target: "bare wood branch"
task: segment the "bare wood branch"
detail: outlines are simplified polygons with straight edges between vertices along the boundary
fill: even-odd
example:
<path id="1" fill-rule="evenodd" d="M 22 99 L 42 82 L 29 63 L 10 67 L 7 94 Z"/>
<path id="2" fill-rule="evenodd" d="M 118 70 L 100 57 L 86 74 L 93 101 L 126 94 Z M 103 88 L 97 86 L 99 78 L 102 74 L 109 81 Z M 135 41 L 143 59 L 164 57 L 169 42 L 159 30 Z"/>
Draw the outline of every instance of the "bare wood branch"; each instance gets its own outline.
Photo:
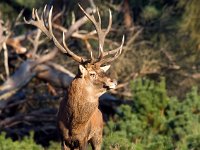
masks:
<path id="1" fill-rule="evenodd" d="M 61 10 L 63 11 L 61 11 L 54 16 L 52 20 L 53 23 L 55 21 L 64 14 L 65 10 L 65 5 L 64 8 Z"/>
<path id="2" fill-rule="evenodd" d="M 42 31 L 38 29 L 36 35 L 34 39 L 31 39 L 30 36 L 28 37 L 29 41 L 33 44 L 33 48 L 32 52 L 31 52 L 33 57 L 35 57 L 36 54 L 39 46 L 41 46 L 39 45 L 43 43 L 40 41 L 40 38 Z"/>
<path id="3" fill-rule="evenodd" d="M 23 41 L 19 38 L 21 37 L 20 35 L 18 39 L 18 37 L 15 37 L 17 38 L 11 37 L 6 40 L 6 44 L 11 47 L 13 48 L 17 55 L 18 54 L 23 54 L 27 52 L 27 49 L 23 46 L 21 45 L 21 41 Z"/>
<path id="4" fill-rule="evenodd" d="M 129 47 L 131 47 L 130 45 L 131 45 L 132 43 L 134 43 L 135 40 L 137 39 L 140 34 L 142 33 L 143 30 L 142 28 L 139 28 L 138 30 L 137 29 L 135 34 L 129 38 L 129 40 L 126 42 L 126 46 L 124 46 L 124 51 L 126 52 L 127 51 L 129 50 Z M 136 28 L 135 28 L 136 29 Z M 131 35 L 132 35 L 132 34 Z"/>
<path id="5" fill-rule="evenodd" d="M 33 61 L 28 60 L 28 61 L 23 62 L 20 66 L 18 70 L 16 70 L 16 72 L 4 82 L 4 84 L 0 86 L 0 100 L 7 99 L 13 95 L 20 89 L 25 85 L 31 80 L 34 75 L 35 77 L 35 73 L 31 71 L 32 68 L 35 64 L 35 62 Z"/>
<path id="6" fill-rule="evenodd" d="M 96 8 L 96 6 L 93 0 L 89 0 L 89 2 L 93 10 L 97 9 Z"/>
<path id="7" fill-rule="evenodd" d="M 77 30 L 88 21 L 88 20 L 86 16 L 84 16 L 78 20 L 71 26 L 70 27 L 66 33 L 65 34 L 65 38 L 68 39 L 72 34 L 73 33 Z M 88 13 L 91 13 L 93 11 L 89 9 Z"/>
<path id="8" fill-rule="evenodd" d="M 90 53 L 90 56 L 93 61 L 94 59 L 92 51 L 92 48 L 88 40 L 87 39 L 83 41 L 85 42 L 88 52 Z"/>
<path id="9" fill-rule="evenodd" d="M 54 114 L 47 114 L 46 112 L 50 111 L 47 109 L 40 109 L 42 110 L 37 110 L 32 112 L 28 114 L 19 114 L 15 116 L 11 117 L 5 119 L 0 122 L 0 129 L 2 128 L 6 128 L 11 127 L 18 124 L 22 122 L 42 122 L 40 121 L 46 122 L 51 121 L 51 122 L 56 120 L 56 116 L 55 112 Z"/>
<path id="10" fill-rule="evenodd" d="M 40 64 L 50 60 L 54 58 L 57 52 L 57 50 L 54 50 L 48 54 L 41 57 L 35 60 L 28 60 L 22 63 L 19 68 L 14 74 L 5 81 L 3 85 L 0 86 L 0 100 L 7 99 L 13 95 L 30 81 L 38 72 L 36 72 L 35 68 Z M 40 72 L 44 70 L 39 70 Z"/>
<path id="11" fill-rule="evenodd" d="M 41 79 L 48 82 L 53 85 L 57 87 L 66 88 L 67 88 L 73 79 L 73 76 L 71 76 L 72 73 L 69 74 L 66 72 L 70 72 L 68 70 L 64 69 L 65 71 L 64 73 L 62 69 L 62 66 L 52 63 L 48 62 L 47 64 L 42 64 L 37 66 L 34 70 L 35 70 L 40 73 L 37 74 L 37 78 Z"/>
<path id="12" fill-rule="evenodd" d="M 0 52 L 3 47 L 4 51 L 4 65 L 6 73 L 7 78 L 8 78 L 10 73 L 9 73 L 8 58 L 8 50 L 6 44 L 7 39 L 8 39 L 11 34 L 10 30 L 9 32 L 8 29 L 3 27 L 2 24 L 2 20 L 0 20 Z M 7 35 L 3 35 L 6 30 L 6 33 L 5 34 Z"/>
<path id="13" fill-rule="evenodd" d="M 4 21 L 0 20 L 0 52 L 1 52 L 3 45 L 3 44 L 6 40 L 6 38 L 3 34 L 4 28 L 3 30 L 2 22 Z"/>
<path id="14" fill-rule="evenodd" d="M 3 43 L 4 55 L 4 65 L 6 73 L 7 78 L 8 78 L 10 74 L 9 70 L 8 61 L 8 50 L 5 42 Z"/>

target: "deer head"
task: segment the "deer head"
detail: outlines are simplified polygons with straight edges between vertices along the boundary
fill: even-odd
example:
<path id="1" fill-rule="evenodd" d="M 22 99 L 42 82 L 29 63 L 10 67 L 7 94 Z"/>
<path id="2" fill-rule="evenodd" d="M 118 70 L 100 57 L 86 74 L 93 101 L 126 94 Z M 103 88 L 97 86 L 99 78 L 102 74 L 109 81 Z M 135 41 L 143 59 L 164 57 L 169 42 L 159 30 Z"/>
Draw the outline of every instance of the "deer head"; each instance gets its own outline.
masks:
<path id="1" fill-rule="evenodd" d="M 108 26 L 106 30 L 102 30 L 101 27 L 101 18 L 98 9 L 96 10 L 98 18 L 98 22 L 95 18 L 93 14 L 91 15 L 88 13 L 79 5 L 80 8 L 85 15 L 91 22 L 94 26 L 98 36 L 98 56 L 96 59 L 93 55 L 93 50 L 89 49 L 90 54 L 90 58 L 87 59 L 77 55 L 70 50 L 67 46 L 66 42 L 65 41 L 65 34 L 63 31 L 63 37 L 62 44 L 59 43 L 57 39 L 54 35 L 52 27 L 52 14 L 53 8 L 52 6 L 49 12 L 50 13 L 47 13 L 47 6 L 45 6 L 42 14 L 41 17 L 38 16 L 37 9 L 33 9 L 32 14 L 32 19 L 29 21 L 24 20 L 27 24 L 31 24 L 37 27 L 42 31 L 51 39 L 52 39 L 55 45 L 61 52 L 65 53 L 70 57 L 80 64 L 79 67 L 80 73 L 83 78 L 92 79 L 90 80 L 97 84 L 97 79 L 101 78 L 100 77 L 104 78 L 105 76 L 105 72 L 109 69 L 109 65 L 108 64 L 115 60 L 121 53 L 122 51 L 122 47 L 124 43 L 124 36 L 123 36 L 121 45 L 117 48 L 113 50 L 108 51 L 104 51 L 104 44 L 106 35 L 107 35 L 111 28 L 112 22 L 112 15 L 110 9 L 109 12 L 109 21 Z M 107 79 L 110 81 L 106 81 L 105 85 L 104 85 L 107 89 L 114 88 L 116 85 L 116 81 L 114 81 Z M 44 19 L 46 14 L 48 14 L 48 18 L 49 19 Z M 98 81 L 101 82 L 103 81 Z"/>
<path id="2" fill-rule="evenodd" d="M 90 91 L 88 91 L 88 92 L 95 96 L 99 97 L 101 95 L 105 92 L 110 89 L 114 89 L 116 87 L 117 83 L 117 81 L 108 77 L 106 73 L 107 71 L 110 67 L 110 65 L 108 65 L 101 67 L 94 65 L 87 65 L 86 67 L 82 65 L 79 65 L 79 74 L 76 76 L 79 78 L 81 78 L 86 82 L 82 83 L 85 84 L 85 88 Z"/>

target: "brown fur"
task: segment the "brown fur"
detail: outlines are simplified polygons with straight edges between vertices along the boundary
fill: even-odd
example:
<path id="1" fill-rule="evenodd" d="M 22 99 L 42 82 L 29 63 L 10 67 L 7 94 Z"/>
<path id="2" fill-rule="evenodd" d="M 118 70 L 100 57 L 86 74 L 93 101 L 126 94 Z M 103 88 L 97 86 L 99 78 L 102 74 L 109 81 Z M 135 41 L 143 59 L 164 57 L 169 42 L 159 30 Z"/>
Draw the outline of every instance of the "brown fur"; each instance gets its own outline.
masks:
<path id="1" fill-rule="evenodd" d="M 89 141 L 92 145 L 92 148 L 96 150 L 100 150 L 101 146 L 102 136 L 103 122 L 101 113 L 98 109 L 98 98 L 107 90 L 116 87 L 116 81 L 112 80 L 104 74 L 109 68 L 109 66 L 99 67 L 105 64 L 108 64 L 113 61 L 121 54 L 124 41 L 124 36 L 123 36 L 121 45 L 119 47 L 109 51 L 103 51 L 104 46 L 105 38 L 111 28 L 112 22 L 112 15 L 109 9 L 109 19 L 107 28 L 104 30 L 101 29 L 101 19 L 98 9 L 96 9 L 98 21 L 94 17 L 93 13 L 87 13 L 79 4 L 79 7 L 87 18 L 92 22 L 98 35 L 98 40 L 99 44 L 98 48 L 99 54 L 97 58 L 94 57 L 92 51 L 91 47 L 86 44 L 89 52 L 90 52 L 90 58 L 86 59 L 73 53 L 66 45 L 65 38 L 67 38 L 76 30 L 85 23 L 85 19 L 81 18 L 72 25 L 69 29 L 66 36 L 63 33 L 63 42 L 61 45 L 53 33 L 52 22 L 52 17 L 53 7 L 50 8 L 49 13 L 46 5 L 43 10 L 43 14 L 47 14 L 47 19 L 42 14 L 40 18 L 37 12 L 37 9 L 33 8 L 32 19 L 29 21 L 24 20 L 27 24 L 31 24 L 37 27 L 49 37 L 54 43 L 57 48 L 61 51 L 65 53 L 81 65 L 79 65 L 80 72 L 72 82 L 68 90 L 68 97 L 61 102 L 58 114 L 58 126 L 62 139 L 62 148 L 66 150 L 69 149 L 74 149 L 78 148 L 82 150 L 85 150 Z M 48 23 L 48 27 L 46 26 Z"/>
<path id="2" fill-rule="evenodd" d="M 86 66 L 76 77 L 72 82 L 68 89 L 68 98 L 63 100 L 60 105 L 58 116 L 58 126 L 62 139 L 62 147 L 64 150 L 71 149 L 75 149 L 77 148 L 83 150 L 87 149 L 87 143 L 91 143 L 93 150 L 100 150 L 101 148 L 102 137 L 103 123 L 102 115 L 98 107 L 98 103 L 99 96 L 103 94 L 111 85 L 116 84 L 116 82 L 107 77 L 100 67 L 97 68 L 93 66 Z"/>

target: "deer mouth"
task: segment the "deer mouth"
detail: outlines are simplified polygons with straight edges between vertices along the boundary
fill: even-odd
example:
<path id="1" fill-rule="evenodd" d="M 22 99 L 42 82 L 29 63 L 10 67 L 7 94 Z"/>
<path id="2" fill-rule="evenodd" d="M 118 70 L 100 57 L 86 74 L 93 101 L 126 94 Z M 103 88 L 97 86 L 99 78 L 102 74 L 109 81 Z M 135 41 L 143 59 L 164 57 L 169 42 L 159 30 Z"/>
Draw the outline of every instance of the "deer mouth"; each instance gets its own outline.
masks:
<path id="1" fill-rule="evenodd" d="M 110 85 L 104 85 L 103 88 L 105 88 L 107 90 L 115 89 L 116 87 L 116 85 L 114 84 Z"/>
<path id="2" fill-rule="evenodd" d="M 104 85 L 103 88 L 107 90 L 110 90 L 110 87 L 106 85 Z"/>
<path id="3" fill-rule="evenodd" d="M 110 81 L 104 84 L 104 89 L 105 87 L 107 91 L 108 90 L 115 89 L 117 85 L 117 81 L 115 80 L 110 80 Z"/>

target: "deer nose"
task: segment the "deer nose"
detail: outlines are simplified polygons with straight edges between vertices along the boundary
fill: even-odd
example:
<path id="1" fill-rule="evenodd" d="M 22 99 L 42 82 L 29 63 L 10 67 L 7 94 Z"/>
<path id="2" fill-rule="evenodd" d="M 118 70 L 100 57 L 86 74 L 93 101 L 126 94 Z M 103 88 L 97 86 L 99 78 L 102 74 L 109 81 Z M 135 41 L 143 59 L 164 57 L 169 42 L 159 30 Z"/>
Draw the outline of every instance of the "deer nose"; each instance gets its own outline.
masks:
<path id="1" fill-rule="evenodd" d="M 114 79 L 110 79 L 110 83 L 111 81 L 116 87 L 117 85 L 117 80 Z"/>
<path id="2" fill-rule="evenodd" d="M 105 88 L 108 90 L 113 89 L 115 89 L 117 85 L 117 81 L 113 79 L 110 79 L 110 78 L 106 80 L 104 87 Z"/>

